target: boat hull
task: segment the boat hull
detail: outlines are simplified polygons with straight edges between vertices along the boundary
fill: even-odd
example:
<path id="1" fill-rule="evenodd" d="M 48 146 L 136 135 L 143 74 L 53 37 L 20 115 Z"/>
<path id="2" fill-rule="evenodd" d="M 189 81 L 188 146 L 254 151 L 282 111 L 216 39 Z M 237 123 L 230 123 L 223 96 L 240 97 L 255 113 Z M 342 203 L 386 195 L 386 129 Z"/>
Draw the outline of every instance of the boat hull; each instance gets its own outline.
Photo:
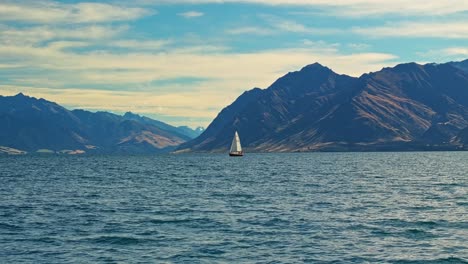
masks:
<path id="1" fill-rule="evenodd" d="M 234 157 L 239 157 L 244 155 L 243 152 L 237 152 L 233 153 L 235 152 L 231 152 L 230 151 L 229 156 Z"/>

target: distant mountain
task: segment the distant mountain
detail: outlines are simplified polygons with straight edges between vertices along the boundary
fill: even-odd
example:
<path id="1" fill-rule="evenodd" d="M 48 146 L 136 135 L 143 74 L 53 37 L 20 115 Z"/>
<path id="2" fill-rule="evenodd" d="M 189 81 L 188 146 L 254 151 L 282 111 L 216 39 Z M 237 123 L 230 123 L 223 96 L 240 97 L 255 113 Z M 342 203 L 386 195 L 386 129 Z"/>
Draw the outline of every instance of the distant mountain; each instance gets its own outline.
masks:
<path id="1" fill-rule="evenodd" d="M 163 130 L 172 132 L 173 134 L 185 139 L 188 140 L 195 138 L 200 135 L 203 131 L 204 129 L 200 127 L 196 128 L 197 129 L 192 129 L 187 126 L 180 126 L 178 127 L 172 126 L 163 122 L 159 121 L 143 116 L 138 115 L 130 112 L 126 112 L 123 117 L 124 117 L 125 119 L 132 120 L 157 127 Z"/>
<path id="2" fill-rule="evenodd" d="M 70 111 L 55 103 L 27 96 L 21 93 L 15 96 L 6 97 L 0 96 L 0 146 L 31 152 L 51 150 L 76 154 L 81 152 L 120 153 L 157 153 L 172 150 L 178 145 L 189 140 L 190 136 L 174 131 L 175 128 L 162 122 L 128 113 L 122 116 L 106 112 L 92 112 L 81 110 Z"/>
<path id="3" fill-rule="evenodd" d="M 193 139 L 197 137 L 203 133 L 204 129 L 205 128 L 201 127 L 200 126 L 194 129 L 191 128 L 187 126 L 179 126 L 178 128 L 177 126 L 178 131 L 179 131 L 185 135 Z"/>
<path id="4" fill-rule="evenodd" d="M 305 67 L 299 71 L 289 73 L 276 81 L 267 89 L 263 90 L 256 88 L 241 95 L 234 103 L 222 110 L 201 136 L 178 147 L 178 152 L 191 151 L 226 151 L 236 129 L 239 133 L 244 147 L 249 151 L 339 151 L 457 149 L 461 147 L 461 131 L 468 127 L 468 66 L 468 60 L 460 63 L 432 64 L 421 65 L 414 63 L 401 64 L 393 68 L 385 68 L 378 72 L 363 75 L 358 78 L 337 74 L 330 69 L 317 63 Z"/>

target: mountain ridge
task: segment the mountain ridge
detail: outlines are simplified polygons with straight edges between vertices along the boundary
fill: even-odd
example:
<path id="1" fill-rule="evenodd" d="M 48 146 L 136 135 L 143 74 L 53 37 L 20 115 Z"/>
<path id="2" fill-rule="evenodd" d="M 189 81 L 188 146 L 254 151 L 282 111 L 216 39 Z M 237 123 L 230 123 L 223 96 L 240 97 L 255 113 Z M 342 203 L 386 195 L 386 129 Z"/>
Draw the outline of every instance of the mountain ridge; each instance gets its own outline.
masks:
<path id="1" fill-rule="evenodd" d="M 194 130 L 183 126 L 177 127 L 143 116 L 129 112 L 121 116 L 107 112 L 91 112 L 79 109 L 69 110 L 53 102 L 28 96 L 22 93 L 8 97 L 0 96 L 0 136 L 1 153 L 16 153 L 53 150 L 53 152 L 82 153 L 157 153 L 173 151 L 177 153 L 186 152 L 227 152 L 235 130 L 239 132 L 244 148 L 250 152 L 335 151 L 416 150 L 458 150 L 468 148 L 468 100 L 468 60 L 459 62 L 418 64 L 414 63 L 405 63 L 355 77 L 337 73 L 319 63 L 308 64 L 297 71 L 290 72 L 275 81 L 266 89 L 255 88 L 243 93 L 229 105 L 222 109 L 206 129 L 198 128 Z"/>
<path id="2" fill-rule="evenodd" d="M 93 112 L 79 109 L 69 110 L 53 102 L 24 95 L 22 92 L 14 96 L 0 96 L 0 123 L 2 127 L 0 131 L 0 146 L 23 151 L 34 152 L 38 150 L 51 150 L 45 152 L 58 152 L 65 151 L 79 153 L 85 152 L 100 153 L 157 153 L 170 151 L 178 145 L 191 139 L 184 131 L 165 123 L 142 116 L 128 113 L 122 116 L 103 111 Z"/>
<path id="3" fill-rule="evenodd" d="M 468 60 L 459 63 L 429 64 L 406 63 L 384 68 L 380 71 L 364 74 L 357 78 L 335 73 L 334 71 L 318 63 L 307 65 L 298 71 L 288 73 L 274 82 L 266 89 L 254 89 L 246 92 L 222 111 L 197 139 L 184 143 L 177 148 L 177 152 L 209 152 L 226 151 L 235 130 L 239 131 L 242 142 L 247 151 L 281 151 L 386 150 L 460 149 L 460 141 L 455 138 L 468 124 L 468 71 L 461 67 L 468 64 Z"/>

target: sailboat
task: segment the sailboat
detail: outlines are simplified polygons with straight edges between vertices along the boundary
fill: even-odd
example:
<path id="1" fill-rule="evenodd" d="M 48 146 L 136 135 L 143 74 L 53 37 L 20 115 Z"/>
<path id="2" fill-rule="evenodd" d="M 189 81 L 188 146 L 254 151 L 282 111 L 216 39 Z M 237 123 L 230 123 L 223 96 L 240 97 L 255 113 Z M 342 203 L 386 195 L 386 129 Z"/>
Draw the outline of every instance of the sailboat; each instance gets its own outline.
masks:
<path id="1" fill-rule="evenodd" d="M 237 132 L 237 130 L 234 135 L 234 136 L 230 149 L 229 156 L 243 156 L 244 153 L 243 153 L 241 145 L 239 136 Z"/>

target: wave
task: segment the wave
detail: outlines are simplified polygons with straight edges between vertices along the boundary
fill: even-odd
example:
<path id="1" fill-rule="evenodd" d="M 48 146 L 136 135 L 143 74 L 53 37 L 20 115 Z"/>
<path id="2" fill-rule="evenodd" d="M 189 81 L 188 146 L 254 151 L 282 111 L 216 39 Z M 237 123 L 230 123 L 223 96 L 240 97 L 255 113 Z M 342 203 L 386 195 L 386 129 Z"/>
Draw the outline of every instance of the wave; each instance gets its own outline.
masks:
<path id="1" fill-rule="evenodd" d="M 93 243 L 102 244 L 125 245 L 134 245 L 147 242 L 154 241 L 153 239 L 141 238 L 125 236 L 105 235 L 103 236 L 96 237 L 92 238 L 90 238 L 84 239 Z"/>
<path id="2" fill-rule="evenodd" d="M 446 258 L 431 259 L 411 260 L 400 260 L 390 261 L 390 263 L 401 264 L 451 264 L 455 263 L 460 264 L 464 264 L 468 263 L 468 261 L 465 259 L 460 258 L 456 257 L 450 257 Z"/>

